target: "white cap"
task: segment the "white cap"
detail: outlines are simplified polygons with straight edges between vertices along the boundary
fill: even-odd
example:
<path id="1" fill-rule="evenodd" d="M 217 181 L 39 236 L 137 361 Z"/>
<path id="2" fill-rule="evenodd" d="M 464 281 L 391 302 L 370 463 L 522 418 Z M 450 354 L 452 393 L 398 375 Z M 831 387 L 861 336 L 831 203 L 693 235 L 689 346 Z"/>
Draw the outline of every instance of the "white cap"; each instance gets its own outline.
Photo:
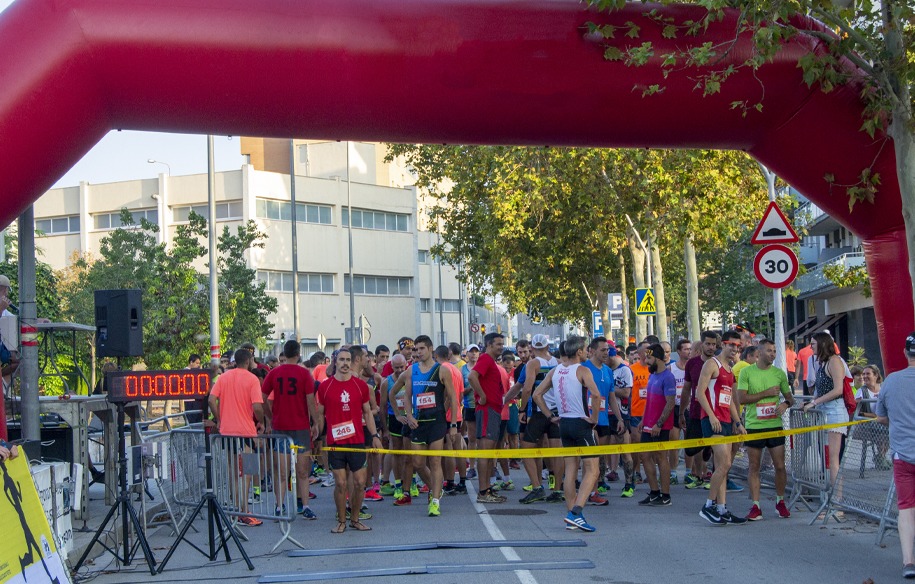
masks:
<path id="1" fill-rule="evenodd" d="M 476 344 L 471 344 L 467 346 L 466 351 L 476 350 L 479 351 L 481 350 L 479 346 Z"/>
<path id="2" fill-rule="evenodd" d="M 11 285 L 9 278 L 5 275 L 0 275 L 0 286 L 10 287 Z"/>
<path id="3" fill-rule="evenodd" d="M 548 347 L 549 343 L 549 339 L 547 335 L 543 334 L 538 334 L 533 336 L 531 344 L 534 348 L 542 349 Z"/>

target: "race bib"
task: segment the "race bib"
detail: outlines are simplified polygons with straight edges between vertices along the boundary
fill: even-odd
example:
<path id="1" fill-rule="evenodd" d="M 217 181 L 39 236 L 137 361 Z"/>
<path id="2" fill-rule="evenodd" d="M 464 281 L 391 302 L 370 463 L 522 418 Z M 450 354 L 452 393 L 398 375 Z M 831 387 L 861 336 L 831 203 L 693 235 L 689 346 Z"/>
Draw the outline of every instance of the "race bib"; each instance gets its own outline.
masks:
<path id="1" fill-rule="evenodd" d="M 603 411 L 607 411 L 607 404 L 606 399 L 602 398 L 601 401 L 600 406 L 600 410 Z"/>
<path id="2" fill-rule="evenodd" d="M 771 403 L 773 404 L 756 404 L 756 416 L 758 420 L 769 420 L 777 418 L 777 404 Z"/>
<path id="3" fill-rule="evenodd" d="M 396 397 L 396 405 L 397 407 L 402 409 L 404 406 L 404 401 L 402 397 L 398 397 L 397 399 Z"/>
<path id="4" fill-rule="evenodd" d="M 675 397 L 675 404 L 676 406 L 680 406 L 681 404 L 681 399 L 680 392 L 678 391 Z"/>
<path id="5" fill-rule="evenodd" d="M 639 397 L 642 399 L 647 399 L 647 386 L 642 388 L 639 391 Z"/>
<path id="6" fill-rule="evenodd" d="M 356 435 L 356 429 L 354 424 L 351 420 L 332 426 L 331 429 L 331 435 L 334 440 L 337 441 L 351 437 Z"/>
<path id="7" fill-rule="evenodd" d="M 416 405 L 417 409 L 425 409 L 432 408 L 436 406 L 436 400 L 434 392 L 427 392 L 416 395 Z"/>
<path id="8" fill-rule="evenodd" d="M 720 388 L 719 396 L 718 400 L 718 404 L 722 406 L 729 406 L 731 403 L 731 387 L 724 386 Z"/>

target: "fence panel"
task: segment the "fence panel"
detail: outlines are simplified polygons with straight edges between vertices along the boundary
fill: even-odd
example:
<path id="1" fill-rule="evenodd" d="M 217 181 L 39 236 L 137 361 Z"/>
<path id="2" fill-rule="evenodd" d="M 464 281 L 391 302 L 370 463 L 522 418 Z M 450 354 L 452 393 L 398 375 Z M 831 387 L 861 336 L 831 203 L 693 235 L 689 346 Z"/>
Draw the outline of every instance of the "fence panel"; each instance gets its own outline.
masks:
<path id="1" fill-rule="evenodd" d="M 827 437 L 825 431 L 817 430 L 787 437 L 786 449 L 791 481 L 791 494 L 788 505 L 789 509 L 801 500 L 810 511 L 815 510 L 806 499 L 816 496 L 822 503 L 827 500 L 830 487 L 830 479 L 826 456 Z M 825 413 L 814 408 L 805 412 L 799 408 L 793 408 L 789 411 L 790 425 L 791 429 L 815 427 L 826 423 Z"/>

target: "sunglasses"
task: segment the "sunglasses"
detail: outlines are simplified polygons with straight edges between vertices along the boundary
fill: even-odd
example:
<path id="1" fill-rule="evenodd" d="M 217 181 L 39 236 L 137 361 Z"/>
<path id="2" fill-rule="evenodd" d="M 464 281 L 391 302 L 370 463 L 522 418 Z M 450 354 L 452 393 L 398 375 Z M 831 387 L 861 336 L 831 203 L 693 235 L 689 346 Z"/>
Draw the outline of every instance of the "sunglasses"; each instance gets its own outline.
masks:
<path id="1" fill-rule="evenodd" d="M 724 342 L 721 344 L 726 345 L 727 345 L 735 347 L 740 347 L 743 345 L 739 342 Z"/>

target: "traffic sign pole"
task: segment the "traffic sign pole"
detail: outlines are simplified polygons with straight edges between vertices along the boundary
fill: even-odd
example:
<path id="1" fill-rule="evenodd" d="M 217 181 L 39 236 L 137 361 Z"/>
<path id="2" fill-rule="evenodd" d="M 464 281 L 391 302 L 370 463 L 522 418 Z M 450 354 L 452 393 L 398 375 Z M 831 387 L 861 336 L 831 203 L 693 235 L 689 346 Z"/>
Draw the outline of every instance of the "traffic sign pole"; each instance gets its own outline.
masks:
<path id="1" fill-rule="evenodd" d="M 780 369 L 787 372 L 787 366 L 785 354 L 787 349 L 786 344 L 785 331 L 782 306 L 783 298 L 781 288 L 775 288 L 772 293 L 773 299 L 773 315 L 775 323 L 775 329 L 776 359 L 774 365 Z M 766 180 L 767 184 L 768 197 L 771 205 L 775 204 L 776 196 L 776 191 L 775 186 L 776 174 L 760 163 L 761 170 Z M 788 229 L 797 237 L 789 223 Z M 762 232 L 761 226 L 756 230 Z"/>

